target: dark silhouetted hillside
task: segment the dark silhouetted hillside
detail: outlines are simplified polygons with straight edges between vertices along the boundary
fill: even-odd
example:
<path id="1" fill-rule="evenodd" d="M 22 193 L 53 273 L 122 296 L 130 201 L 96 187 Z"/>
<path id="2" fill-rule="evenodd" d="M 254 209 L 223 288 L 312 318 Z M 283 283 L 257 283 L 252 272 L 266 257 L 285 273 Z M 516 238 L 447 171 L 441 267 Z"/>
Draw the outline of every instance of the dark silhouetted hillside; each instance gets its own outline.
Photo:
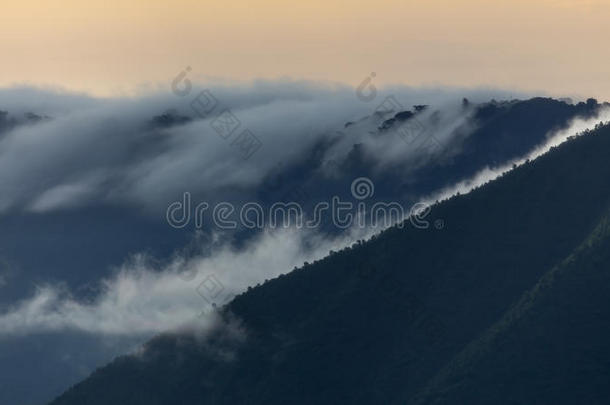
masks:
<path id="1" fill-rule="evenodd" d="M 392 228 L 375 237 L 252 289 L 234 299 L 221 313 L 226 320 L 239 320 L 244 339 L 231 338 L 229 328 L 220 328 L 205 341 L 183 334 L 161 336 L 148 343 L 142 355 L 121 357 L 56 399 L 52 405 L 263 404 L 403 404 L 409 402 L 431 404 L 543 404 L 606 403 L 610 395 L 610 308 L 607 304 L 610 293 L 607 213 L 610 206 L 610 125 L 570 141 L 467 195 L 456 196 L 433 207 L 429 219 L 444 219 L 444 229 Z"/>
<path id="2" fill-rule="evenodd" d="M 422 119 L 421 114 L 436 113 L 433 106 L 414 106 L 411 110 L 393 112 L 369 134 L 374 143 L 361 144 L 349 136 L 361 134 L 358 121 L 341 133 L 320 134 L 318 143 L 295 159 L 290 159 L 269 172 L 262 182 L 247 190 L 236 190 L 238 198 L 259 203 L 266 210 L 277 201 L 295 201 L 301 204 L 305 212 L 312 212 L 315 204 L 337 195 L 344 199 L 351 199 L 350 187 L 353 180 L 362 176 L 369 177 L 375 184 L 375 198 L 380 201 L 396 201 L 408 208 L 422 196 L 468 178 L 487 167 L 509 164 L 544 142 L 548 133 L 566 127 L 574 117 L 591 117 L 600 107 L 596 102 L 572 104 L 547 98 L 484 103 L 458 103 L 453 107 L 470 116 L 461 135 L 451 137 L 453 143 L 443 144 L 444 152 L 430 160 L 424 155 L 415 167 L 411 167 L 408 159 L 397 159 L 397 167 L 390 166 L 380 169 L 377 162 L 369 161 L 372 151 L 365 149 L 385 137 L 398 136 L 391 131 L 415 118 Z M 95 290 L 89 289 L 91 281 L 112 277 L 114 270 L 133 254 L 143 252 L 162 263 L 193 245 L 194 226 L 176 229 L 167 225 L 164 212 L 152 215 L 137 207 L 117 205 L 101 200 L 88 205 L 43 212 L 14 212 L 0 220 L 0 262 L 13 263 L 18 270 L 11 273 L 10 288 L 4 288 L 0 297 L 0 308 L 7 309 L 11 304 L 32 294 L 36 286 L 47 283 L 63 283 L 74 294 L 74 298 L 85 302 L 95 298 Z M 68 384 L 81 378 L 81 371 L 75 367 L 68 369 L 58 353 L 63 346 L 62 340 L 43 336 L 6 338 L 0 344 L 0 368 L 8 378 L 4 389 L 0 389 L 0 402 L 12 403 L 24 393 L 35 402 L 50 396 L 44 389 L 34 392 L 30 390 L 31 371 L 20 367 L 21 363 L 41 362 L 50 369 L 63 370 L 47 381 L 53 395 Z M 161 146 L 173 129 L 197 119 L 169 110 L 152 116 L 143 123 L 143 135 L 133 145 L 134 157 Z M 20 136 L 18 131 L 53 122 L 58 118 L 6 110 L 0 106 L 0 137 Z M 237 246 L 255 236 L 258 230 L 242 229 L 230 236 Z M 339 233 L 339 229 L 327 223 L 321 227 L 322 232 Z M 426 134 L 445 131 L 444 127 L 430 125 Z M 207 200 L 208 196 L 193 194 L 193 200 Z M 331 148 L 337 143 L 344 145 L 338 152 Z M 330 168 L 337 175 L 329 176 L 324 171 Z M 424 237 L 420 231 L 414 234 L 415 239 Z M 213 229 L 207 226 L 202 232 L 209 232 Z M 195 185 L 184 185 L 185 191 Z M 32 246 L 36 246 L 36 254 L 32 254 Z M 98 361 L 86 361 L 87 366 Z"/>

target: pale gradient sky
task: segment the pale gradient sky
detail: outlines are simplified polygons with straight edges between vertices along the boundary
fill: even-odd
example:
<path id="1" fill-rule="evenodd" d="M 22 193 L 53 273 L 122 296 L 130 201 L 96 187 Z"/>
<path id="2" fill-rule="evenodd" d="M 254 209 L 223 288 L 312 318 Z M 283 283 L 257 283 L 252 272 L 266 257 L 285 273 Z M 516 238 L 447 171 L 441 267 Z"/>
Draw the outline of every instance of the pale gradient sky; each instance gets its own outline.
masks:
<path id="1" fill-rule="evenodd" d="M 22 0 L 5 2 L 0 13 L 0 50 L 2 54 L 0 86 L 22 83 L 53 86 L 105 95 L 129 94 L 143 88 L 167 87 L 179 71 L 189 65 L 201 79 L 249 80 L 256 78 L 289 78 L 336 81 L 356 85 L 372 72 L 376 73 L 375 84 L 486 86 L 544 92 L 558 96 L 592 96 L 606 100 L 610 99 L 610 53 L 606 42 L 610 39 L 610 0 L 458 0 L 302 1 L 297 3 L 275 0 L 258 0 L 238 2 L 195 0 L 54 0 Z"/>

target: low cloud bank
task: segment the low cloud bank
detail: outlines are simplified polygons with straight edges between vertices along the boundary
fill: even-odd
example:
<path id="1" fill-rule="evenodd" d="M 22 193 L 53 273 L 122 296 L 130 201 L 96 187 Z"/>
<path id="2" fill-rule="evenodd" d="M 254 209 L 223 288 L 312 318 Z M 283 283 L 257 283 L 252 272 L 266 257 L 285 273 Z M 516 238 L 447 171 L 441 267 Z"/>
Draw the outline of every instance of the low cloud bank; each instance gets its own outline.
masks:
<path id="1" fill-rule="evenodd" d="M 60 286 L 40 286 L 33 297 L 20 302 L 0 316 L 0 335 L 8 336 L 50 332 L 78 331 L 96 334 L 148 336 L 159 332 L 182 329 L 201 331 L 214 326 L 213 305 L 222 305 L 235 295 L 244 291 L 249 287 L 287 272 L 303 263 L 324 257 L 331 250 L 337 250 L 349 244 L 353 240 L 368 236 L 369 231 L 359 230 L 330 239 L 311 232 L 292 229 L 279 229 L 262 233 L 237 252 L 230 244 L 220 242 L 211 255 L 190 257 L 176 257 L 160 269 L 144 255 L 137 255 L 119 269 L 114 277 L 99 282 L 97 295 L 88 302 L 79 301 L 70 296 L 70 292 Z"/>
<path id="2" fill-rule="evenodd" d="M 364 101 L 348 86 L 286 81 L 271 82 L 261 81 L 246 85 L 218 85 L 194 86 L 189 96 L 179 96 L 171 92 L 147 94 L 130 98 L 96 99 L 81 95 L 26 88 L 0 89 L 0 109 L 15 117 L 30 112 L 50 117 L 30 125 L 20 125 L 0 135 L 0 215 L 16 210 L 43 212 L 101 203 L 126 204 L 158 213 L 187 190 L 209 201 L 225 198 L 248 198 L 271 171 L 279 166 L 297 162 L 320 143 L 327 142 L 341 130 L 345 134 L 326 154 L 325 159 L 344 160 L 356 143 L 362 143 L 380 170 L 397 164 L 408 165 L 413 154 L 410 145 L 398 136 L 373 137 L 381 118 L 374 114 L 390 95 L 399 102 L 399 108 L 412 109 L 414 105 L 427 104 L 433 106 L 421 116 L 440 139 L 448 140 L 467 118 L 467 112 L 460 105 L 464 96 L 475 102 L 506 96 L 505 92 L 488 90 L 391 88 L 379 89 L 374 99 Z M 244 160 L 244 131 L 254 135 L 259 143 L 254 154 Z M 203 96 L 213 99 L 214 109 L 210 112 L 202 111 Z M 345 129 L 345 122 L 358 121 L 364 117 L 369 119 Z M 400 111 L 388 112 L 387 118 Z"/>
<path id="3" fill-rule="evenodd" d="M 219 115 L 198 116 L 191 107 L 192 97 L 181 97 L 170 92 L 144 95 L 136 98 L 94 99 L 84 96 L 22 88 L 0 90 L 0 108 L 13 114 L 31 111 L 52 117 L 30 125 L 18 126 L 0 135 L 0 216 L 16 211 L 43 212 L 101 203 L 124 204 L 155 212 L 164 221 L 167 206 L 188 191 L 211 203 L 225 198 L 248 199 L 269 173 L 283 163 L 297 160 L 317 145 L 340 130 L 344 136 L 325 151 L 327 159 L 343 159 L 357 143 L 364 143 L 378 170 L 397 165 L 422 164 L 400 136 L 378 136 L 379 119 L 375 112 L 390 96 L 406 109 L 427 103 L 433 107 L 417 115 L 444 143 L 457 136 L 467 136 L 469 111 L 462 103 L 463 96 L 477 103 L 507 95 L 500 91 L 449 89 L 417 89 L 399 87 L 380 89 L 375 99 L 363 101 L 351 88 L 302 82 L 257 82 L 251 85 L 231 86 L 208 86 L 221 111 L 228 108 L 243 128 L 255 134 L 263 145 L 247 160 L 213 124 Z M 230 243 L 219 243 L 206 255 L 176 257 L 161 268 L 144 255 L 136 256 L 116 271 L 114 276 L 100 281 L 96 293 L 87 301 L 77 299 L 63 286 L 41 284 L 33 297 L 18 302 L 0 316 L 0 335 L 19 335 L 48 332 L 74 331 L 112 335 L 147 335 L 180 328 L 207 329 L 213 324 L 214 316 L 201 316 L 213 304 L 222 305 L 236 293 L 327 254 L 372 233 L 370 229 L 347 231 L 338 236 L 324 236 L 314 230 L 276 229 L 262 232 L 237 251 Z M 400 111 L 395 109 L 385 119 Z"/>

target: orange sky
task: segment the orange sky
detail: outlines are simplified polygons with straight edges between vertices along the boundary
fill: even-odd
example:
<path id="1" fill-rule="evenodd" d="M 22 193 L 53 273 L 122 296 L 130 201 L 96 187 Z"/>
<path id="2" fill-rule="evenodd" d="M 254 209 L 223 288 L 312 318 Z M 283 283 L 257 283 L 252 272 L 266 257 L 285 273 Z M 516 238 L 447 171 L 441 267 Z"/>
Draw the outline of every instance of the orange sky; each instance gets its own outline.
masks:
<path id="1" fill-rule="evenodd" d="M 372 72 L 376 73 L 376 84 L 401 83 L 412 85 L 437 84 L 466 86 L 487 85 L 512 89 L 538 90 L 559 96 L 591 96 L 610 100 L 610 53 L 606 44 L 610 36 L 610 0 L 455 0 L 305 1 L 297 3 L 275 0 L 229 2 L 198 0 L 53 0 L 21 0 L 3 4 L 0 16 L 1 86 L 17 83 L 49 85 L 90 92 L 101 95 L 127 94 L 146 86 L 167 86 L 173 77 L 188 64 L 202 78 L 247 79 L 287 77 L 339 81 L 356 85 Z"/>

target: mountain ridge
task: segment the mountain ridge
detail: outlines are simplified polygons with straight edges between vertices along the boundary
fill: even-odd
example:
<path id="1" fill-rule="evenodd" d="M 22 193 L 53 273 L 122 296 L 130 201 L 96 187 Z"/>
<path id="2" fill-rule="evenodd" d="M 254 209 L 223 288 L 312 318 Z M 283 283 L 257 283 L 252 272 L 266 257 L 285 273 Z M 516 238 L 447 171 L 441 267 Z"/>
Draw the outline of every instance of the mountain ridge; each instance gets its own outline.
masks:
<path id="1" fill-rule="evenodd" d="M 221 314 L 241 320 L 247 340 L 233 348 L 230 361 L 219 360 L 188 345 L 178 345 L 179 337 L 163 336 L 146 345 L 152 361 L 123 358 L 101 369 L 54 401 L 52 405 L 190 403 L 195 400 L 211 403 L 332 403 L 400 403 L 404 397 L 412 397 L 468 344 L 506 313 L 533 284 L 577 247 L 597 225 L 610 202 L 610 192 L 605 185 L 610 174 L 606 163 L 610 149 L 610 127 L 606 125 L 568 142 L 465 195 L 455 196 L 434 206 L 431 215 L 445 219 L 447 225 L 442 231 L 392 228 L 371 239 L 275 279 L 236 297 Z M 433 319 L 439 328 L 424 328 L 425 319 Z M 413 246 L 408 255 L 409 267 L 404 267 L 405 247 Z M 134 383 L 121 385 L 119 376 L 128 377 Z M 112 393 L 100 389 L 115 381 Z"/>

